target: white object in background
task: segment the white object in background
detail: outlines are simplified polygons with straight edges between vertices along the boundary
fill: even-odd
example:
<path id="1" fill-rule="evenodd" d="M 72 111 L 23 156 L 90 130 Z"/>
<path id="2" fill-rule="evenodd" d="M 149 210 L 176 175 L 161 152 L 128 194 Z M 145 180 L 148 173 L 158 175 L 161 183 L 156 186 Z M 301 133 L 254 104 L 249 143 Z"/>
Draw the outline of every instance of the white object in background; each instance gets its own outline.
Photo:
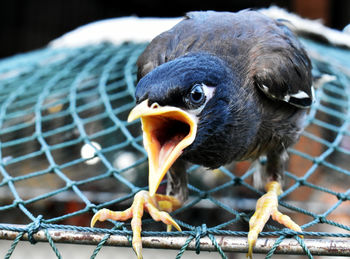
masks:
<path id="1" fill-rule="evenodd" d="M 96 150 L 101 150 L 101 147 L 99 143 L 92 141 L 91 144 L 89 144 L 87 143 L 82 146 L 81 151 L 81 156 L 83 159 L 87 159 L 85 162 L 86 164 L 91 165 L 98 163 L 100 160 L 100 159 L 97 155 L 95 158 L 96 152 Z"/>
<path id="2" fill-rule="evenodd" d="M 141 18 L 132 16 L 102 20 L 87 24 L 67 33 L 51 42 L 49 46 L 54 48 L 69 47 L 77 47 L 104 42 L 109 42 L 117 45 L 124 42 L 148 42 L 161 33 L 171 28 L 183 19 L 183 17 L 171 18 Z M 297 33 L 308 33 L 322 36 L 328 40 L 332 44 L 350 47 L 350 35 L 346 33 L 326 27 L 318 20 L 312 20 L 306 19 L 275 6 L 258 10 L 262 13 L 274 19 L 283 19 L 288 20 L 291 24 L 285 24 Z"/>
<path id="3" fill-rule="evenodd" d="M 290 29 L 296 32 L 296 34 L 300 33 L 301 35 L 310 34 L 318 35 L 328 40 L 332 44 L 339 46 L 345 46 L 350 48 L 350 35 L 342 32 L 338 30 L 332 29 L 322 24 L 322 21 L 318 20 L 312 20 L 301 17 L 293 13 L 288 12 L 281 8 L 274 6 L 264 9 L 260 9 L 259 11 L 268 16 L 275 19 L 283 19 L 288 21 L 286 24 Z"/>
<path id="4" fill-rule="evenodd" d="M 104 42 L 112 43 L 117 45 L 118 44 L 129 41 L 136 42 L 149 42 L 157 35 L 169 29 L 184 18 L 149 18 L 127 17 L 118 18 L 103 20 L 87 24 L 67 33 L 60 37 L 50 42 L 49 46 L 55 48 L 72 47 L 76 47 Z"/>
<path id="5" fill-rule="evenodd" d="M 137 160 L 137 158 L 135 154 L 131 152 L 127 151 L 123 152 L 118 153 L 113 163 L 113 166 L 118 169 L 124 169 L 133 165 Z"/>

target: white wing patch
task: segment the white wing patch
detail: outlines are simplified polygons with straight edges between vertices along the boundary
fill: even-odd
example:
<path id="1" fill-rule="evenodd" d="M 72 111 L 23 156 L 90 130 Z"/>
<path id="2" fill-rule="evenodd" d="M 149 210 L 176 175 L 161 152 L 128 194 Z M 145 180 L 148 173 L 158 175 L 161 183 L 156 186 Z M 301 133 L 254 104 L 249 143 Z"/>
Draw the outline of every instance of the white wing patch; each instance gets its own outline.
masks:
<path id="1" fill-rule="evenodd" d="M 273 98 L 277 99 L 282 100 L 291 104 L 298 107 L 303 108 L 310 106 L 312 102 L 314 99 L 314 90 L 312 86 L 311 92 L 311 96 L 307 93 L 304 91 L 300 90 L 296 93 L 291 94 L 287 94 L 284 96 L 277 97 L 277 96 L 271 93 L 269 87 L 265 86 L 267 85 L 260 84 L 259 87 L 265 94 Z"/>
<path id="2" fill-rule="evenodd" d="M 283 100 L 286 102 L 289 102 L 291 98 L 300 99 L 307 99 L 305 98 L 309 99 L 311 99 L 309 98 L 314 99 L 314 90 L 312 86 L 312 97 L 309 96 L 306 92 L 299 90 L 297 93 L 289 95 L 284 96 Z"/>
<path id="3" fill-rule="evenodd" d="M 289 96 L 297 99 L 301 99 L 310 98 L 310 97 L 306 92 L 299 90 L 296 94 L 292 94 Z"/>
<path id="4" fill-rule="evenodd" d="M 266 85 L 262 85 L 258 87 L 266 94 L 272 97 L 272 98 L 276 98 L 276 96 L 271 93 L 270 92 L 269 86 L 268 88 Z"/>
<path id="5" fill-rule="evenodd" d="M 311 96 L 304 91 L 300 90 L 296 93 L 288 95 L 287 95 L 282 99 L 285 101 L 298 107 L 302 108 L 309 107 L 312 103 L 314 100 L 314 91 L 312 86 L 311 88 Z"/>
<path id="6" fill-rule="evenodd" d="M 269 91 L 269 88 L 265 85 L 261 85 L 261 89 L 266 93 L 270 92 Z"/>

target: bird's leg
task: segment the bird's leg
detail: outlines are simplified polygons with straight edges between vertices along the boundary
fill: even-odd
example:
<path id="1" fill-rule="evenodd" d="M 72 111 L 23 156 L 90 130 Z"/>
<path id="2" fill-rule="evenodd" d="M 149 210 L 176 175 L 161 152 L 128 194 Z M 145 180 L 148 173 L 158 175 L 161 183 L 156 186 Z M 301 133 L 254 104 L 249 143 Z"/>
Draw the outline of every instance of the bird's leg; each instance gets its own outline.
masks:
<path id="1" fill-rule="evenodd" d="M 186 170 L 186 165 L 184 161 L 180 159 L 178 159 L 172 166 L 168 172 L 167 173 L 167 184 L 166 193 L 168 196 L 172 196 L 176 198 L 182 203 L 183 203 L 187 200 L 188 196 L 188 190 L 187 186 L 188 180 Z M 172 227 L 172 225 L 168 225 L 167 227 L 167 231 L 170 232 Z M 167 203 L 162 206 L 167 206 Z"/>
<path id="2" fill-rule="evenodd" d="M 255 244 L 259 234 L 263 229 L 271 215 L 272 219 L 289 228 L 296 231 L 301 232 L 301 229 L 289 216 L 285 215 L 278 211 L 278 197 L 282 192 L 282 188 L 280 182 L 282 177 L 281 175 L 284 169 L 284 163 L 286 159 L 286 154 L 282 153 L 279 157 L 274 154 L 270 155 L 267 158 L 266 173 L 271 172 L 266 179 L 269 179 L 265 186 L 266 192 L 262 197 L 258 199 L 256 206 L 256 210 L 249 222 L 250 229 L 248 235 L 248 250 L 247 257 L 251 259 L 252 257 L 253 248 Z"/>
<path id="3" fill-rule="evenodd" d="M 181 206 L 181 202 L 177 198 L 170 196 L 166 195 L 156 194 L 152 197 L 148 191 L 140 191 L 135 195 L 134 200 L 130 208 L 123 211 L 113 211 L 106 209 L 102 209 L 97 212 L 94 216 L 91 221 L 91 227 L 93 227 L 97 221 L 104 221 L 110 219 L 120 221 L 125 221 L 131 218 L 131 225 L 133 233 L 132 245 L 138 259 L 142 259 L 142 252 L 141 229 L 142 224 L 141 220 L 145 209 L 155 221 L 161 221 L 167 225 L 174 226 L 177 230 L 181 231 L 180 227 L 172 218 L 168 213 L 175 210 Z"/>
<path id="4" fill-rule="evenodd" d="M 172 166 L 168 172 L 167 195 L 155 194 L 152 198 L 148 191 L 141 191 L 136 194 L 133 202 L 130 208 L 129 208 L 124 211 L 113 211 L 106 209 L 99 210 L 94 216 L 91 221 L 91 226 L 93 227 L 97 221 L 103 221 L 110 219 L 120 221 L 125 221 L 131 218 L 131 225 L 133 233 L 132 245 L 138 259 L 142 258 L 142 253 L 141 228 L 142 224 L 141 220 L 145 209 L 155 221 L 161 221 L 167 225 L 167 230 L 170 231 L 172 226 L 181 231 L 180 227 L 172 218 L 168 213 L 169 213 L 181 207 L 182 203 L 188 198 L 187 177 L 185 165 L 182 160 L 177 160 Z"/>
<path id="5" fill-rule="evenodd" d="M 257 239 L 258 235 L 263 229 L 270 216 L 272 217 L 272 219 L 289 228 L 296 231 L 301 232 L 301 229 L 289 216 L 285 215 L 278 211 L 278 197 L 282 192 L 280 183 L 276 181 L 272 181 L 266 184 L 266 189 L 267 193 L 262 196 L 257 202 L 256 206 L 256 210 L 249 222 L 250 229 L 248 235 L 248 252 L 247 257 L 252 259 L 252 251 Z"/>

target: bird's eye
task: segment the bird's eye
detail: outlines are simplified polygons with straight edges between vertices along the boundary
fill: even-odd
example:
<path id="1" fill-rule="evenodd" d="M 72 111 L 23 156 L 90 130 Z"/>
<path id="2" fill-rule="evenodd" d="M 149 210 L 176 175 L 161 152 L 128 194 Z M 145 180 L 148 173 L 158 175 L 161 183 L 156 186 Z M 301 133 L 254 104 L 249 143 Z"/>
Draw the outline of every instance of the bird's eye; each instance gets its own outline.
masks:
<path id="1" fill-rule="evenodd" d="M 202 85 L 200 84 L 195 84 L 192 88 L 190 94 L 190 100 L 193 104 L 197 105 L 202 104 L 205 99 L 205 96 Z"/>

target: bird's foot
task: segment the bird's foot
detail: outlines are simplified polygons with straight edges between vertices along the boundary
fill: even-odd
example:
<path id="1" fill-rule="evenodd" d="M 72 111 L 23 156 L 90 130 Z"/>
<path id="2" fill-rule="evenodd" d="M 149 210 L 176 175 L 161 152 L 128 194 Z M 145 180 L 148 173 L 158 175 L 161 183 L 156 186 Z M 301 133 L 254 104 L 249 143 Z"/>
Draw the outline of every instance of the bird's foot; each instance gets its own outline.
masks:
<path id="1" fill-rule="evenodd" d="M 167 225 L 169 230 L 171 225 L 181 232 L 180 226 L 172 219 L 172 217 L 167 213 L 173 211 L 181 206 L 181 202 L 174 197 L 160 194 L 155 194 L 152 198 L 148 191 L 140 191 L 135 195 L 134 200 L 130 208 L 123 211 L 113 211 L 106 209 L 102 209 L 97 212 L 93 217 L 91 221 L 91 227 L 93 227 L 97 221 L 104 221 L 110 219 L 120 221 L 125 221 L 131 218 L 131 225 L 133 233 L 132 245 L 138 259 L 142 259 L 142 249 L 141 232 L 142 218 L 144 210 L 148 212 L 155 221 L 161 221 Z"/>
<path id="2" fill-rule="evenodd" d="M 267 193 L 258 199 L 256 206 L 256 210 L 249 222 L 250 229 L 248 235 L 248 249 L 247 258 L 252 259 L 253 248 L 255 244 L 259 234 L 263 229 L 270 216 L 276 221 L 290 229 L 300 232 L 302 231 L 299 225 L 296 224 L 289 216 L 285 215 L 278 211 L 278 197 L 282 192 L 281 184 L 275 181 L 270 181 L 272 182 L 267 183 L 265 188 L 266 188 Z"/>

